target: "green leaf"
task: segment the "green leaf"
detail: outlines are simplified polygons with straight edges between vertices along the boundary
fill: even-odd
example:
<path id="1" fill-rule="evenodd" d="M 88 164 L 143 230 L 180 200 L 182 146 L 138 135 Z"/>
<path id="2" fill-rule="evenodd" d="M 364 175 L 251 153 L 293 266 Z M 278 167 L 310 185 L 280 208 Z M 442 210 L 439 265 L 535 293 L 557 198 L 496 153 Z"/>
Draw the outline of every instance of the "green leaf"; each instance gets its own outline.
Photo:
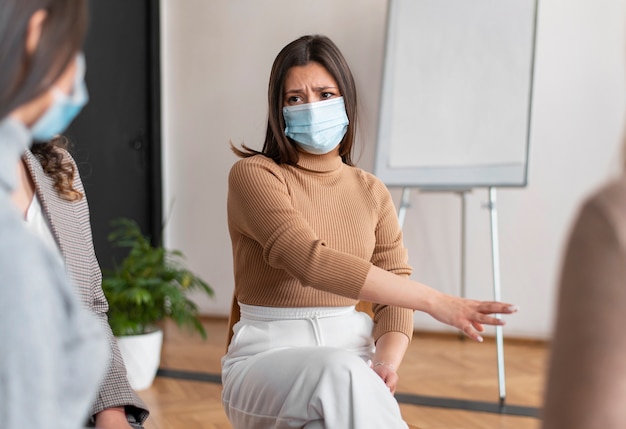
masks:
<path id="1" fill-rule="evenodd" d="M 150 239 L 142 233 L 136 222 L 125 218 L 120 218 L 112 222 L 113 230 L 107 237 L 114 246 L 129 248 L 129 253 L 120 264 L 116 264 L 114 270 L 104 270 L 103 275 L 102 287 L 109 304 L 109 322 L 115 335 L 124 335 L 139 334 L 148 327 L 165 318 L 171 318 L 179 327 L 189 329 L 206 339 L 206 333 L 200 321 L 196 304 L 187 297 L 186 290 L 199 290 L 211 297 L 215 294 L 210 286 L 188 269 L 184 263 L 184 254 L 179 250 L 170 250 L 160 246 L 152 246 Z"/>

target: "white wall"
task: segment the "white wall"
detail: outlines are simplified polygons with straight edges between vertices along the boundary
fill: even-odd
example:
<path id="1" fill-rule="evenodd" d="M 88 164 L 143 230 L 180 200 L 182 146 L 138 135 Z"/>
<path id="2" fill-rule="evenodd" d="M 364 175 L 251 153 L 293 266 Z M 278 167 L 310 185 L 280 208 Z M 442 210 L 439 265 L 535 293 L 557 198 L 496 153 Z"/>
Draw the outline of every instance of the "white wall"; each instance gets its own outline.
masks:
<path id="1" fill-rule="evenodd" d="M 329 35 L 344 52 L 357 82 L 360 99 L 360 166 L 369 170 L 373 163 L 386 19 L 386 1 L 375 0 L 162 0 L 163 56 L 164 204 L 166 212 L 171 212 L 165 236 L 167 245 L 185 251 L 190 265 L 216 289 L 216 300 L 198 299 L 203 313 L 223 315 L 228 314 L 233 286 L 231 252 L 226 223 L 227 174 L 236 157 L 229 151 L 229 140 L 260 148 L 265 131 L 267 82 L 273 58 L 284 45 L 303 34 L 318 33 Z M 625 112 L 625 0 L 540 0 L 532 132 L 528 188 L 498 190 L 498 201 L 503 299 L 520 305 L 522 311 L 508 320 L 505 335 L 548 339 L 551 329 L 555 293 L 562 248 L 575 209 L 584 195 L 618 170 L 619 149 Z M 416 278 L 449 293 L 459 293 L 460 213 L 458 196 L 447 194 L 414 194 L 405 225 L 405 239 Z M 484 300 L 492 298 L 491 263 L 488 211 L 481 208 L 487 197 L 486 190 L 476 190 L 468 197 L 467 295 Z M 441 330 L 442 326 L 418 314 L 415 325 L 420 329 Z M 399 190 L 392 190 L 395 200 L 399 202 Z"/>

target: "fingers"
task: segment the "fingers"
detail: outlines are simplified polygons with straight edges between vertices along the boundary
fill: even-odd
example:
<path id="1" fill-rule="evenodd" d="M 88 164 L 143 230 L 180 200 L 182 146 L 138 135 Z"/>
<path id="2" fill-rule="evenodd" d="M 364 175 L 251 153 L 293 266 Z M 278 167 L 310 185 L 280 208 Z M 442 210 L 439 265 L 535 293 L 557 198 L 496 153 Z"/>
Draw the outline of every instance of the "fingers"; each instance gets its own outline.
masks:
<path id="1" fill-rule="evenodd" d="M 428 313 L 438 320 L 462 330 L 467 336 L 477 341 L 483 341 L 480 333 L 484 331 L 484 325 L 503 326 L 505 323 L 501 316 L 515 313 L 520 309 L 516 306 L 511 304 L 494 301 L 481 301 L 468 299 L 442 294 L 443 298 L 438 305 L 433 307 L 434 311 Z"/>
<path id="2" fill-rule="evenodd" d="M 382 365 L 380 366 L 376 366 L 372 368 L 377 374 L 385 383 L 387 387 L 388 387 L 392 394 L 395 393 L 396 388 L 399 380 L 399 378 L 395 370 L 389 365 Z"/>
<path id="3" fill-rule="evenodd" d="M 472 326 L 479 332 L 484 332 L 484 327 L 481 323 L 474 321 L 473 323 L 472 321 Z"/>
<path id="4" fill-rule="evenodd" d="M 476 341 L 480 342 L 484 341 L 480 333 L 484 331 L 484 325 L 504 326 L 506 322 L 499 317 L 490 316 L 489 314 L 512 314 L 518 311 L 518 307 L 513 305 L 497 302 L 480 302 L 478 305 L 477 312 L 473 318 L 466 324 L 462 330 L 466 335 Z"/>
<path id="5" fill-rule="evenodd" d="M 479 342 L 483 342 L 483 339 L 478 330 L 476 329 L 475 328 L 473 323 L 468 323 L 462 330 L 463 333 L 470 338 L 475 341 Z M 482 328 L 481 331 L 482 333 Z"/>
<path id="6" fill-rule="evenodd" d="M 473 321 L 472 319 L 472 323 L 477 322 L 475 323 L 490 325 L 498 326 L 502 326 L 506 324 L 505 320 L 502 319 L 497 317 L 490 316 L 483 314 L 478 313 L 475 317 Z"/>
<path id="7" fill-rule="evenodd" d="M 399 378 L 398 377 L 396 373 L 395 372 L 391 374 L 384 380 L 387 387 L 388 387 L 392 394 L 394 394 L 398 383 Z"/>
<path id="8" fill-rule="evenodd" d="M 517 306 L 510 304 L 492 301 L 484 301 L 479 303 L 478 308 L 478 312 L 485 314 L 511 314 L 515 313 L 520 309 Z"/>
<path id="9" fill-rule="evenodd" d="M 388 387 L 392 394 L 395 393 L 399 378 L 395 372 L 389 374 L 386 379 L 384 379 L 386 386 Z"/>

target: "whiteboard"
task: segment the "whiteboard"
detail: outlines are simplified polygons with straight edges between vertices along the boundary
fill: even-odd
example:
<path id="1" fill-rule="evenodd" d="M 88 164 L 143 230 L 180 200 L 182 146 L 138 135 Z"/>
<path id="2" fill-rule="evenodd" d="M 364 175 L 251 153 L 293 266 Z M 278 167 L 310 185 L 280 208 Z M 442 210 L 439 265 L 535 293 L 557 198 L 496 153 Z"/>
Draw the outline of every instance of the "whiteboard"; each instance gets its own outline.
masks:
<path id="1" fill-rule="evenodd" d="M 386 45 L 374 173 L 388 186 L 461 189 L 479 187 L 526 185 L 534 60 L 537 0 L 389 0 Z"/>

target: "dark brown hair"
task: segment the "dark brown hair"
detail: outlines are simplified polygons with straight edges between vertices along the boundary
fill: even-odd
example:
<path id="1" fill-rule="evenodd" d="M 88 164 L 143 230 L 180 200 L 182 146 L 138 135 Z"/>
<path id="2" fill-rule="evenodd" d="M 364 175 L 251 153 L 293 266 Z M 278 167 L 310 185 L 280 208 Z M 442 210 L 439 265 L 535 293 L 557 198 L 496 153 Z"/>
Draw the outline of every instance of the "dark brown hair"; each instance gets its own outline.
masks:
<path id="1" fill-rule="evenodd" d="M 18 107 L 33 100 L 50 88 L 81 49 L 87 26 L 87 9 L 86 0 L 0 0 L 0 120 Z M 44 10 L 48 13 L 42 27 L 40 40 L 34 52 L 30 55 L 26 50 L 26 37 L 30 19 L 37 10 Z"/>
<path id="2" fill-rule="evenodd" d="M 265 140 L 262 150 L 258 151 L 251 149 L 244 144 L 240 150 L 231 145 L 234 152 L 241 157 L 248 157 L 258 154 L 262 154 L 273 159 L 277 164 L 296 164 L 298 160 L 298 150 L 284 133 L 285 123 L 282 112 L 284 96 L 284 82 L 289 69 L 295 66 L 302 66 L 315 62 L 323 66 L 337 82 L 339 91 L 344 98 L 345 105 L 349 123 L 347 131 L 339 146 L 339 153 L 344 163 L 352 165 L 352 150 L 355 138 L 357 117 L 357 99 L 356 88 L 352 74 L 346 61 L 339 49 L 329 38 L 321 35 L 306 35 L 288 44 L 280 51 L 273 64 L 270 76 L 268 91 L 268 122 Z"/>

